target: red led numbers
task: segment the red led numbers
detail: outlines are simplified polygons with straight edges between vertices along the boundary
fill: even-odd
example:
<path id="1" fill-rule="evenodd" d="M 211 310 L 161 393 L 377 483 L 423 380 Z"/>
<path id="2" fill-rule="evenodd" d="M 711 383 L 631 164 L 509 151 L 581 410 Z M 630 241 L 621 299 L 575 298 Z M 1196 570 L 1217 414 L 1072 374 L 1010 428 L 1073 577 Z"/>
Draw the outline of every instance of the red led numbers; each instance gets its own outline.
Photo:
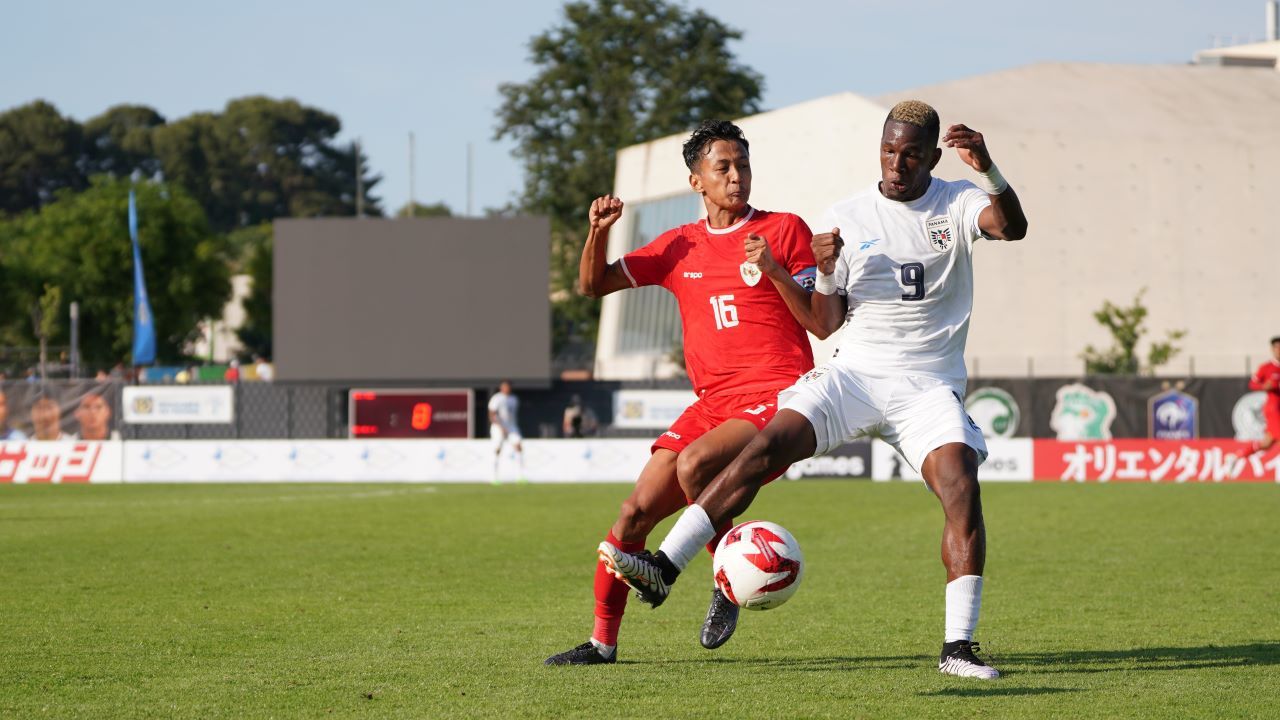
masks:
<path id="1" fill-rule="evenodd" d="M 429 428 L 432 421 L 432 405 L 423 401 L 413 406 L 411 424 L 414 429 L 421 431 Z"/>

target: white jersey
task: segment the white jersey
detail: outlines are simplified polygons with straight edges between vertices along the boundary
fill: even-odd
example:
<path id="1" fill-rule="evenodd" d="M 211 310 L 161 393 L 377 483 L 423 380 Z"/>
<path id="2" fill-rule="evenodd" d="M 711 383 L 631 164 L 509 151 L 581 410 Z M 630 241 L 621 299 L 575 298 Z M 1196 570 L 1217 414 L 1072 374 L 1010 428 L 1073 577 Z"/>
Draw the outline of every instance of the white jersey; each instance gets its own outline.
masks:
<path id="1" fill-rule="evenodd" d="M 497 423 L 509 432 L 519 432 L 516 422 L 519 400 L 514 394 L 506 394 L 499 392 L 491 397 L 488 404 L 488 410 L 496 415 Z"/>
<path id="2" fill-rule="evenodd" d="M 949 182 L 934 178 L 924 196 L 904 203 L 884 198 L 877 185 L 833 206 L 816 227 L 823 232 L 838 227 L 844 243 L 837 261 L 835 276 L 837 292 L 848 297 L 848 311 L 838 346 L 837 362 L 872 376 L 914 375 L 937 378 L 963 391 L 967 376 L 964 354 L 973 296 L 972 243 L 983 236 L 978 226 L 979 212 L 990 205 L 989 197 L 969 181 Z"/>

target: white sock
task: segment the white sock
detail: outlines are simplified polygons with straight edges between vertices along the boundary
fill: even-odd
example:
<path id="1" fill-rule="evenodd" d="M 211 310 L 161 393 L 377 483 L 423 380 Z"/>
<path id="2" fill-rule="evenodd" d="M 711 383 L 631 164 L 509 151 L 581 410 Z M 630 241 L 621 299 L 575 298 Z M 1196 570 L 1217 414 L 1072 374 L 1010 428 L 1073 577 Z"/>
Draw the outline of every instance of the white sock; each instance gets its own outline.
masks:
<path id="1" fill-rule="evenodd" d="M 965 575 L 946 584 L 946 609 L 944 642 L 951 642 L 959 640 L 971 641 L 979 619 L 983 581 L 983 577 L 975 575 Z"/>
<path id="2" fill-rule="evenodd" d="M 695 503 L 685 510 L 664 539 L 659 548 L 678 569 L 683 571 L 692 559 L 715 535 L 715 530 L 705 510 Z"/>
<path id="3" fill-rule="evenodd" d="M 613 656 L 616 650 L 616 645 L 607 645 L 597 640 L 594 637 L 589 640 L 595 647 L 602 657 L 609 658 Z"/>
<path id="4" fill-rule="evenodd" d="M 515 456 L 517 461 L 520 474 L 523 476 L 524 472 L 524 458 L 522 450 L 516 450 Z"/>

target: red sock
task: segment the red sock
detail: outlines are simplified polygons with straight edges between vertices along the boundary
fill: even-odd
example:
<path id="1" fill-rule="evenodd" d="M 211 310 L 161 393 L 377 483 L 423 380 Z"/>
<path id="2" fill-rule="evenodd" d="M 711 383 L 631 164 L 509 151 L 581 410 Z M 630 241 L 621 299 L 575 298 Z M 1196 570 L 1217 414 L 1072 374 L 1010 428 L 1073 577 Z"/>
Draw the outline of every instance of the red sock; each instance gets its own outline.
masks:
<path id="1" fill-rule="evenodd" d="M 725 534 L 734 526 L 734 521 L 730 519 L 716 530 L 716 534 L 706 546 L 707 551 L 713 555 L 713 558 L 719 543 Z"/>
<path id="2" fill-rule="evenodd" d="M 616 646 L 618 633 L 631 589 L 623 582 L 610 575 L 602 562 L 597 562 L 594 584 L 595 606 L 595 618 L 592 638 L 602 644 Z M 611 530 L 605 539 L 624 552 L 636 552 L 644 548 L 645 540 L 633 542 L 623 542 L 616 539 Z"/>

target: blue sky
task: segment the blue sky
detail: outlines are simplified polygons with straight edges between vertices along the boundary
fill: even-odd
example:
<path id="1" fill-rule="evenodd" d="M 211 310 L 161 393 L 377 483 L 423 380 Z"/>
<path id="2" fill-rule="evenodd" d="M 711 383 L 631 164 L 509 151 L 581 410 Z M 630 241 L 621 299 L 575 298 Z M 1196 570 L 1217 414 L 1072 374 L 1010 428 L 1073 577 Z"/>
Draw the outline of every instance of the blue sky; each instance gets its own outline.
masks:
<path id="1" fill-rule="evenodd" d="M 466 208 L 466 144 L 474 143 L 474 210 L 506 204 L 518 192 L 523 179 L 509 142 L 492 140 L 499 83 L 526 81 L 535 71 L 526 58 L 528 38 L 561 21 L 561 3 L 549 0 L 452 2 L 393 0 L 287 2 L 227 0 L 217 3 L 133 0 L 109 3 L 46 0 L 9 4 L 0 27 L 0 110 L 41 98 L 81 121 L 119 103 L 147 103 L 172 120 L 195 111 L 220 109 L 229 99 L 251 94 L 291 97 L 334 113 L 343 121 L 343 139 L 361 138 L 374 170 L 385 176 L 376 191 L 391 210 L 408 199 L 408 132 L 414 131 L 417 144 L 417 200 L 446 202 L 458 212 Z M 1074 2 L 897 0 L 819 1 L 701 0 L 682 4 L 703 9 L 746 33 L 734 52 L 766 78 L 766 109 L 844 91 L 873 95 L 1041 61 L 1080 61 L 1114 63 L 1185 63 L 1216 34 L 1257 41 L 1263 34 L 1264 0 L 1078 0 Z"/>

